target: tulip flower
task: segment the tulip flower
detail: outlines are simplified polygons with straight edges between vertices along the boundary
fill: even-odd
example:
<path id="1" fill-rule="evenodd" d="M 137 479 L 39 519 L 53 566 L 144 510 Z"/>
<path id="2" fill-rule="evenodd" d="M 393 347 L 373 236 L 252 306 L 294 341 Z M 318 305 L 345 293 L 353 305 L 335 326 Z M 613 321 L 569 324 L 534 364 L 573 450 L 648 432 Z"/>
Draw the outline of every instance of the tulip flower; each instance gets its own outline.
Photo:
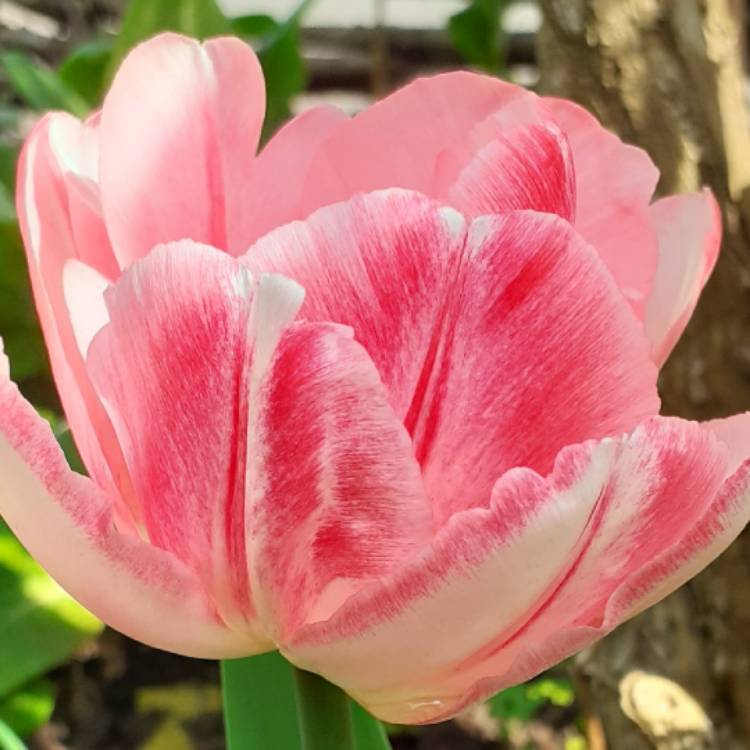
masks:
<path id="1" fill-rule="evenodd" d="M 0 512 L 30 551 L 69 592 L 113 627 L 152 646 L 198 657 L 231 658 L 278 649 L 296 666 L 325 676 L 382 719 L 409 724 L 442 720 L 484 697 L 534 675 L 601 637 L 699 572 L 737 537 L 750 516 L 750 416 L 701 423 L 658 416 L 657 373 L 682 331 L 717 258 L 720 214 L 710 191 L 651 201 L 658 174 L 645 152 L 624 144 L 574 103 L 538 97 L 508 83 L 466 72 L 419 80 L 351 119 L 331 108 L 316 108 L 293 120 L 255 155 L 265 109 L 263 76 L 252 50 L 236 39 L 204 43 L 164 34 L 136 48 L 121 66 L 100 112 L 84 123 L 60 112 L 43 117 L 27 140 L 19 167 L 18 204 L 35 298 L 62 404 L 89 476 L 71 472 L 49 429 L 11 383 L 7 360 L 0 365 Z"/>

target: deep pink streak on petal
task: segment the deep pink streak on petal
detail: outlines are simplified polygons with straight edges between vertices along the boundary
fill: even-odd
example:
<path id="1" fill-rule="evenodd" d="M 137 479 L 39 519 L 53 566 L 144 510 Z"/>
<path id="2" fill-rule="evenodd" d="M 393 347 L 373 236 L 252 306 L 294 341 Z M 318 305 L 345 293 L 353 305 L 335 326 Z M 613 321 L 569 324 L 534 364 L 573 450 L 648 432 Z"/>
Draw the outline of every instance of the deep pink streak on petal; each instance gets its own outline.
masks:
<path id="1" fill-rule="evenodd" d="M 628 436 L 564 449 L 547 481 L 524 469 L 512 469 L 496 483 L 491 510 L 472 509 L 454 517 L 438 536 L 430 550 L 381 583 L 356 594 L 329 621 L 308 626 L 281 647 L 301 667 L 317 670 L 340 684 L 377 715 L 393 722 L 417 723 L 448 718 L 471 701 L 528 678 L 605 633 L 640 607 L 662 597 L 720 553 L 741 529 L 750 514 L 750 482 L 745 467 L 724 485 L 729 469 L 725 447 L 701 426 L 675 419 L 653 418 Z"/>
<path id="2" fill-rule="evenodd" d="M 597 250 L 635 311 L 642 317 L 645 303 L 657 267 L 658 243 L 648 208 L 659 174 L 648 155 L 641 149 L 623 144 L 614 134 L 604 129 L 592 115 L 572 102 L 547 97 L 543 102 L 567 137 L 572 150 L 576 173 L 576 228 Z"/>
<path id="3" fill-rule="evenodd" d="M 348 202 L 321 209 L 304 222 L 297 222 L 276 230 L 260 240 L 241 260 L 253 273 L 278 272 L 300 283 L 307 290 L 301 316 L 309 320 L 330 321 L 351 326 L 357 339 L 369 353 L 390 393 L 391 404 L 399 417 L 403 418 L 409 409 L 431 349 L 446 294 L 457 274 L 465 236 L 464 221 L 454 211 L 442 209 L 424 196 L 400 190 L 390 190 L 356 197 Z"/>
<path id="4" fill-rule="evenodd" d="M 188 238 L 237 253 L 244 250 L 244 213 L 249 181 L 265 108 L 264 84 L 260 66 L 250 47 L 236 38 L 213 39 L 202 46 L 193 40 L 173 34 L 163 34 L 138 46 L 124 61 L 105 100 L 101 118 L 101 193 L 107 224 L 117 256 L 123 268 L 144 255 L 156 244 Z"/>
<path id="5" fill-rule="evenodd" d="M 243 221 L 242 240 L 235 249 L 244 252 L 264 234 L 291 221 L 306 218 L 301 204 L 305 175 L 321 144 L 335 127 L 348 118 L 342 111 L 330 106 L 317 106 L 294 118 L 280 129 L 259 154 L 252 167 L 241 217 Z"/>
<path id="6" fill-rule="evenodd" d="M 572 223 L 575 217 L 575 172 L 571 152 L 564 135 L 554 123 L 517 126 L 497 136 L 475 153 L 447 191 L 448 202 L 469 217 L 526 209 L 558 214 Z"/>
<path id="7" fill-rule="evenodd" d="M 121 497 L 121 513 L 137 516 L 137 510 L 124 461 L 110 422 L 90 383 L 78 345 L 66 302 L 64 284 L 64 270 L 68 262 L 91 265 L 93 275 L 103 275 L 114 263 L 107 246 L 90 246 L 83 240 L 98 233 L 75 236 L 73 216 L 67 210 L 81 198 L 72 182 L 91 172 L 95 144 L 90 133 L 68 115 L 50 114 L 41 119 L 27 140 L 20 158 L 17 197 L 17 208 L 26 251 L 36 306 L 43 330 L 58 391 L 75 440 L 88 471 L 100 486 L 114 489 Z M 77 289 L 79 307 L 96 307 L 100 287 L 88 285 Z M 50 143 L 54 138 L 59 152 L 62 143 L 68 143 L 63 163 Z"/>
<path id="8" fill-rule="evenodd" d="M 527 466 L 544 473 L 550 470 L 556 453 L 565 445 L 629 430 L 645 417 L 657 413 L 656 368 L 650 360 L 648 346 L 639 325 L 595 253 L 564 220 L 549 214 L 517 212 L 475 220 L 470 229 L 462 272 L 454 284 L 440 334 L 439 351 L 418 402 L 417 414 L 407 416 L 438 526 L 459 510 L 486 503 L 496 478 L 514 466 Z"/>
<path id="9" fill-rule="evenodd" d="M 462 141 L 474 124 L 519 97 L 526 95 L 523 89 L 490 77 L 464 72 L 455 72 L 417 80 L 335 128 L 319 149 L 306 179 L 303 200 L 303 215 L 307 215 L 319 207 L 345 200 L 358 193 L 393 187 L 412 189 L 435 196 L 437 162 L 440 154 L 448 146 Z"/>
<path id="10" fill-rule="evenodd" d="M 422 486 L 419 467 L 413 457 L 408 434 L 389 406 L 386 392 L 372 361 L 346 328 L 324 323 L 299 323 L 288 328 L 279 341 L 277 351 L 255 394 L 251 405 L 248 526 L 254 560 L 253 570 L 267 601 L 266 616 L 273 621 L 279 637 L 294 630 L 308 618 L 325 618 L 348 596 L 371 581 L 388 574 L 428 541 L 432 526 L 429 505 Z"/>
<path id="11" fill-rule="evenodd" d="M 196 576 L 172 556 L 118 530 L 113 519 L 113 506 L 109 498 L 90 480 L 69 470 L 47 423 L 39 417 L 8 379 L 8 364 L 0 347 L 0 472 L 4 480 L 0 486 L 0 513 L 30 552 L 70 594 L 107 623 L 134 638 L 156 647 L 198 657 L 227 658 L 246 655 L 268 649 L 268 643 L 253 638 L 249 632 L 234 634 L 221 625 Z"/>
<path id="12" fill-rule="evenodd" d="M 248 318 L 253 291 L 251 276 L 229 256 L 216 249 L 187 241 L 159 247 L 125 273 L 106 295 L 111 322 L 96 336 L 89 349 L 88 368 L 98 392 L 105 401 L 132 476 L 149 540 L 156 546 L 172 553 L 199 576 L 227 621 L 251 617 L 252 610 L 245 554 L 244 521 L 244 469 L 246 458 L 247 408 L 250 351 L 254 343 L 247 338 Z"/>
<path id="13" fill-rule="evenodd" d="M 721 212 L 712 193 L 708 189 L 700 193 L 677 195 L 659 200 L 649 209 L 659 240 L 659 261 L 653 286 L 646 302 L 645 321 L 646 332 L 653 345 L 654 358 L 658 365 L 663 364 L 685 328 L 716 262 L 721 242 L 722 228 Z"/>

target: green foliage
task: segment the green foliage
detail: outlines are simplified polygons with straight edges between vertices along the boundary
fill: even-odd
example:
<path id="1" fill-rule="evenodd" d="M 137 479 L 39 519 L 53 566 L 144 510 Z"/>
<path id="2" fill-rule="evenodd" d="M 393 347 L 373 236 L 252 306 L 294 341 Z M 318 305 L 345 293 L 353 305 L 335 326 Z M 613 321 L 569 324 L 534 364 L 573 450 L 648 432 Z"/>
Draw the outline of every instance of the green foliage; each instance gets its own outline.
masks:
<path id="1" fill-rule="evenodd" d="M 266 15 L 252 15 L 231 19 L 232 32 L 251 41 L 256 45 L 257 53 L 263 69 L 267 88 L 267 109 L 264 127 L 264 138 L 269 137 L 291 114 L 290 103 L 293 98 L 304 89 L 307 83 L 307 76 L 300 50 L 299 31 L 304 14 L 312 4 L 312 0 L 305 0 L 289 18 L 280 23 Z"/>
<path id="2" fill-rule="evenodd" d="M 58 72 L 60 79 L 92 108 L 97 106 L 101 103 L 106 89 L 107 79 L 107 72 L 110 66 L 112 57 L 113 43 L 112 39 L 100 39 L 84 43 L 72 51 L 59 67 Z"/>
<path id="3" fill-rule="evenodd" d="M 67 660 L 84 641 L 98 634 L 102 627 L 99 621 L 69 597 L 28 555 L 6 526 L 0 521 L 0 631 L 4 635 L 0 641 L 0 697 L 7 696 L 28 682 Z"/>
<path id="4" fill-rule="evenodd" d="M 20 737 L 28 737 L 41 726 L 48 722 L 52 714 L 55 703 L 54 687 L 49 680 L 43 678 L 31 681 L 4 699 L 0 699 L 0 721 L 12 729 L 14 733 Z"/>
<path id="5" fill-rule="evenodd" d="M 504 723 L 508 721 L 518 721 L 524 723 L 528 723 L 544 705 L 549 704 L 559 707 L 568 707 L 573 704 L 575 696 L 572 685 L 568 679 L 547 675 L 527 683 L 511 687 L 496 695 L 488 701 L 490 712 Z"/>
<path id="6" fill-rule="evenodd" d="M 53 110 L 65 110 L 79 116 L 84 116 L 89 108 L 85 100 L 66 85 L 56 72 L 37 63 L 28 56 L 18 52 L 5 52 L 0 55 L 0 65 L 4 70 L 10 84 L 18 95 L 31 108 L 38 111 Z"/>
<path id="7" fill-rule="evenodd" d="M 214 0 L 132 0 L 129 5 L 113 48 L 110 60 L 107 78 L 111 79 L 125 56 L 134 46 L 160 32 L 169 31 L 177 32 L 200 39 L 230 33 L 231 27 Z"/>
<path id="8" fill-rule="evenodd" d="M 0 719 L 0 750 L 26 750 L 26 747 L 13 729 Z"/>
<path id="9" fill-rule="evenodd" d="M 453 45 L 469 63 L 494 75 L 504 74 L 506 62 L 506 38 L 502 24 L 503 15 L 508 4 L 508 0 L 471 0 L 468 7 L 449 18 L 448 31 Z"/>

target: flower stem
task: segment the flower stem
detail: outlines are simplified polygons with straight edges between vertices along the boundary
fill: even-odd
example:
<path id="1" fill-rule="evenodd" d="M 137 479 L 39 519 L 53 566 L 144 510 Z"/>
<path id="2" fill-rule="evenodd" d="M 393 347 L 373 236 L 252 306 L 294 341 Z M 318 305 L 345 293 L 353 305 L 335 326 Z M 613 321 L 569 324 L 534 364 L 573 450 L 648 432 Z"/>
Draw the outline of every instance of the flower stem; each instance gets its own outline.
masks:
<path id="1" fill-rule="evenodd" d="M 356 750 L 350 704 L 349 699 L 342 691 L 319 676 L 299 669 L 295 669 L 295 677 L 298 711 L 303 750 Z"/>

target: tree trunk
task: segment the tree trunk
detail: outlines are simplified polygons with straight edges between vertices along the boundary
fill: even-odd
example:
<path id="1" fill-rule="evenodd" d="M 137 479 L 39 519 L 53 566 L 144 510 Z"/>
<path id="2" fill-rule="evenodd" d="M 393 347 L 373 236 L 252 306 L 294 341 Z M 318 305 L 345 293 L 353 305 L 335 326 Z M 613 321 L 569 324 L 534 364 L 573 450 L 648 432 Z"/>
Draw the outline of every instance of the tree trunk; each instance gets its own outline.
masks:
<path id="1" fill-rule="evenodd" d="M 742 1 L 736 0 L 541 0 L 545 21 L 538 41 L 543 90 L 581 102 L 625 140 L 645 147 L 661 170 L 660 193 L 691 191 L 709 184 L 723 206 L 725 237 L 720 261 L 686 334 L 662 373 L 663 412 L 701 419 L 750 410 L 750 135 L 744 98 Z M 628 623 L 576 661 L 577 679 L 584 684 L 593 709 L 603 720 L 610 750 L 631 750 L 712 748 L 730 750 L 750 749 L 750 536 L 747 532 L 705 572 L 661 604 Z M 697 700 L 694 704 L 679 685 Z"/>

